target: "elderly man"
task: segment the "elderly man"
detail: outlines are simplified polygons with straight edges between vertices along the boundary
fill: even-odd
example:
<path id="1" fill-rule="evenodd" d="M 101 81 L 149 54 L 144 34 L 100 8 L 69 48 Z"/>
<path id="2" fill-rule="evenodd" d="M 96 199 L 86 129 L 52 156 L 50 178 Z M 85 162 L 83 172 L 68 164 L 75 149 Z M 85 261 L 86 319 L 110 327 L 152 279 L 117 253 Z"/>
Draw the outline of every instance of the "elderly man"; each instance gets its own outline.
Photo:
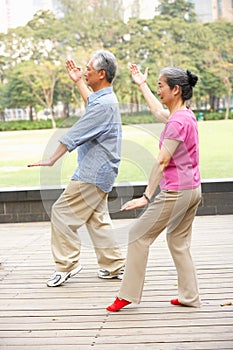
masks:
<path id="1" fill-rule="evenodd" d="M 47 286 L 52 287 L 59 286 L 78 273 L 82 268 L 79 262 L 81 243 L 77 232 L 80 227 L 85 224 L 94 246 L 99 266 L 98 277 L 107 279 L 112 278 L 121 279 L 124 271 L 124 260 L 113 236 L 112 224 L 107 205 L 108 194 L 111 190 L 118 172 L 121 152 L 121 121 L 118 103 L 112 84 L 116 74 L 117 66 L 116 60 L 113 54 L 107 51 L 102 50 L 94 52 L 87 65 L 85 75 L 86 85 L 83 79 L 82 69 L 71 60 L 66 60 L 66 66 L 69 76 L 75 83 L 82 97 L 86 103 L 86 110 L 84 114 L 59 141 L 59 145 L 53 155 L 47 160 L 43 160 L 37 163 L 32 164 L 28 166 L 51 166 L 68 151 L 78 150 L 78 165 L 67 187 L 53 206 L 51 218 L 51 248 L 56 266 L 56 270 L 47 282 Z"/>

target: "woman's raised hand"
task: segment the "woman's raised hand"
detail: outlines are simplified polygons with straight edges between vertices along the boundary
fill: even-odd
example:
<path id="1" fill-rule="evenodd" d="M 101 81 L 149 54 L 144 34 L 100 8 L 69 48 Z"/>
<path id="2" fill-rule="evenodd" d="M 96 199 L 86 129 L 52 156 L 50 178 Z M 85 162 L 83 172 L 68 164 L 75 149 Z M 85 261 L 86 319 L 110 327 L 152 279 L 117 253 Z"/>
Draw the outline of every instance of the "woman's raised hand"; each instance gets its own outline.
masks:
<path id="1" fill-rule="evenodd" d="M 130 69 L 131 75 L 135 83 L 139 86 L 146 82 L 148 74 L 148 66 L 145 70 L 144 73 L 141 72 L 138 66 L 138 65 L 130 63 Z"/>

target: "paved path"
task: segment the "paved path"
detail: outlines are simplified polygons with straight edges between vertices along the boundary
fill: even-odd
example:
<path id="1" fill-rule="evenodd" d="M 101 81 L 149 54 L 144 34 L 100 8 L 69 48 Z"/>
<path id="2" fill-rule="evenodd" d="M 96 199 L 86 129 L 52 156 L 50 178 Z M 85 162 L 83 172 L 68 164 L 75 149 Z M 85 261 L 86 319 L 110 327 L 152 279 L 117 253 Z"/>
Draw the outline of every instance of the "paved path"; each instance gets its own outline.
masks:
<path id="1" fill-rule="evenodd" d="M 84 267 L 80 274 L 61 287 L 55 288 L 47 288 L 45 283 L 53 269 L 50 251 L 50 223 L 1 224 L 0 229 L 0 258 L 2 262 L 0 270 L 0 350 L 19 350 L 70 350 L 140 350 L 144 349 L 163 350 L 197 349 L 210 350 L 233 349 L 233 287 L 233 215 L 195 217 L 192 250 L 197 269 L 203 306 L 199 309 L 171 306 L 169 302 L 170 298 L 177 296 L 176 273 L 166 245 L 164 232 L 151 248 L 142 303 L 138 305 L 131 305 L 117 313 L 108 313 L 104 308 L 113 301 L 120 284 L 119 280 L 106 281 L 98 279 L 96 274 L 98 268 L 92 246 L 86 236 L 85 228 L 80 232 L 83 243 L 81 262 Z M 117 228 L 117 236 L 124 255 L 126 251 L 127 231 L 133 220 L 115 220 L 114 223 Z"/>

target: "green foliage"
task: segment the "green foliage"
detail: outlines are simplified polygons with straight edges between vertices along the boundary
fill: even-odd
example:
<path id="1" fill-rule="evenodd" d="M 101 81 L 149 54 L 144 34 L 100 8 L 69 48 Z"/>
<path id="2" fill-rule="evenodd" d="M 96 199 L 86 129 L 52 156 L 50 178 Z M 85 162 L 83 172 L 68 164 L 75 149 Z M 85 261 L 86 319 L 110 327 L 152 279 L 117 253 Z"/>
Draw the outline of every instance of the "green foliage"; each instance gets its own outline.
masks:
<path id="1" fill-rule="evenodd" d="M 129 116 L 125 115 L 122 116 L 122 124 L 125 125 L 139 124 L 143 124 L 156 123 L 155 117 L 154 116 L 150 114 L 151 115 L 133 115 Z"/>
<path id="2" fill-rule="evenodd" d="M 160 10 L 161 15 L 168 16 L 174 18 L 186 19 L 188 21 L 194 21 L 196 17 L 194 10 L 194 3 L 184 0 L 177 0 L 173 1 L 167 0 L 160 0 L 160 4 L 158 7 L 159 12 Z"/>
<path id="3" fill-rule="evenodd" d="M 208 121 L 211 120 L 221 120 L 225 119 L 225 110 L 221 110 L 218 112 L 211 112 L 207 111 L 203 113 L 204 115 L 204 120 Z M 233 113 L 232 111 L 229 115 L 229 119 L 233 119 Z"/>
<path id="4" fill-rule="evenodd" d="M 147 66 L 149 70 L 148 83 L 152 91 L 156 95 L 158 75 L 162 67 L 170 65 L 181 66 L 199 75 L 199 82 L 195 88 L 193 101 L 198 109 L 209 104 L 211 110 L 215 111 L 219 110 L 219 102 L 221 98 L 225 98 L 227 105 L 225 117 L 229 116 L 230 100 L 232 92 L 233 78 L 233 23 L 221 21 L 206 24 L 195 22 L 192 2 L 181 0 L 170 1 L 164 0 L 160 2 L 161 15 L 151 19 L 137 19 L 138 6 L 139 2 L 135 2 L 134 15 L 126 24 L 122 20 L 122 1 L 108 0 L 92 1 L 88 5 L 81 0 L 58 0 L 65 17 L 57 18 L 49 11 L 39 11 L 26 26 L 12 29 L 6 34 L 1 35 L 0 47 L 1 51 L 0 62 L 0 114 L 6 108 L 18 108 L 27 106 L 53 109 L 54 105 L 59 101 L 68 107 L 69 103 L 73 108 L 81 104 L 80 96 L 68 76 L 65 67 L 66 57 L 71 57 L 81 66 L 85 67 L 88 59 L 92 51 L 102 48 L 108 49 L 116 55 L 118 62 L 118 74 L 113 85 L 120 103 L 127 103 L 134 104 L 139 111 L 139 106 L 146 103 L 141 93 L 130 77 L 128 65 L 130 61 L 139 64 L 143 71 Z"/>
<path id="5" fill-rule="evenodd" d="M 51 120 L 38 120 L 34 121 L 22 120 L 12 121 L 0 122 L 0 131 L 15 131 L 26 130 L 47 129 L 52 129 L 52 124 Z M 146 113 L 145 111 L 140 113 L 125 114 L 123 113 L 121 117 L 123 125 L 148 124 L 152 124 L 157 123 L 154 116 L 150 112 Z M 203 120 L 209 121 L 212 120 L 223 120 L 225 116 L 225 110 L 218 112 L 200 111 L 195 112 L 198 120 L 198 113 L 201 112 L 203 115 Z M 70 117 L 65 119 L 61 118 L 56 120 L 56 126 L 59 128 L 70 128 L 73 124 L 79 120 L 79 117 Z M 233 110 L 230 114 L 229 119 L 233 119 Z"/>
<path id="6" fill-rule="evenodd" d="M 32 121 L 22 120 L 18 120 L 16 121 L 10 121 L 0 122 L 0 131 L 11 131 L 30 130 L 44 129 L 48 129 L 52 128 L 52 125 L 51 120 L 36 121 L 30 122 Z"/>

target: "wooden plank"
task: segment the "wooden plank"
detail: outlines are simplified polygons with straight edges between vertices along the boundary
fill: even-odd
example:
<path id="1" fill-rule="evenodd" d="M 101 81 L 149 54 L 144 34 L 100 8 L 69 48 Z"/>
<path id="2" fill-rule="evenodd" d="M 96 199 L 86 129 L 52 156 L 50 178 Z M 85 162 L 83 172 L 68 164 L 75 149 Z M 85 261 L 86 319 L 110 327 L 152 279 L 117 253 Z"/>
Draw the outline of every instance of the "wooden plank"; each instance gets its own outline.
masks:
<path id="1" fill-rule="evenodd" d="M 48 345 L 48 344 L 43 345 L 34 343 L 29 345 L 24 343 L 23 345 L 8 345 L 10 344 L 3 345 L 1 346 L 1 350 L 46 350 L 90 350 L 90 345 L 77 344 L 77 343 L 73 345 L 61 344 L 55 344 L 57 345 L 52 344 Z M 65 345 L 65 349 L 64 347 Z"/>
<path id="2" fill-rule="evenodd" d="M 126 344 L 113 344 L 109 345 L 110 344 L 95 344 L 94 347 L 95 350 L 119 350 L 119 346 L 121 350 L 149 350 L 147 349 L 154 350 L 225 350 L 229 349 L 232 350 L 232 342 L 228 341 L 220 342 L 216 341 L 214 342 L 210 341 L 208 342 L 199 342 L 195 343 L 191 342 L 184 343 L 186 342 L 165 343 L 161 342 L 151 343 Z"/>
<path id="3" fill-rule="evenodd" d="M 78 316 L 76 319 L 70 318 L 70 321 L 67 320 L 62 322 L 62 320 L 59 321 L 55 318 L 51 318 L 50 322 L 43 322 L 39 319 L 37 319 L 37 323 L 26 323 L 25 320 L 20 323 L 0 324 L 0 332 L 11 331 L 24 331 L 30 329 L 30 331 L 41 330 L 54 330 L 58 329 L 61 330 L 79 330 L 92 329 L 98 330 L 100 321 L 94 320 L 79 321 Z M 107 327 L 104 329 L 121 329 L 122 327 L 125 329 L 136 329 L 140 328 L 145 329 L 145 328 L 174 327 L 182 327 L 184 323 L 184 319 L 162 320 L 150 320 L 146 319 L 125 321 L 125 320 L 120 322 L 112 321 L 108 321 Z M 233 328 L 233 322 L 232 318 L 224 319 L 223 318 L 217 319 L 211 318 L 211 329 L 219 329 L 224 326 Z M 205 330 L 208 331 L 207 325 L 210 319 L 206 318 L 200 319 L 187 319 L 189 327 L 204 327 Z"/>
<path id="4" fill-rule="evenodd" d="M 129 324 L 133 327 L 137 327 L 139 326 L 143 327 L 151 325 L 152 327 L 159 325 L 163 326 L 167 325 L 171 326 L 182 325 L 185 320 L 191 325 L 207 325 L 211 320 L 211 324 L 224 324 L 233 325 L 232 314 L 223 313 L 214 315 L 205 314 L 200 317 L 200 314 L 188 315 L 180 315 L 180 319 L 176 314 L 168 315 L 165 320 L 161 318 L 160 314 L 155 315 L 153 314 L 138 314 L 136 320 L 134 315 L 126 315 L 117 319 L 108 320 L 108 326 L 116 328 L 121 328 L 124 323 L 124 327 Z M 85 328 L 89 324 L 91 328 L 96 328 L 96 323 L 103 321 L 103 316 L 94 315 L 92 316 L 80 315 L 70 316 L 42 317 L 37 316 L 33 317 L 23 316 L 25 317 L 14 317 L 13 321 L 11 316 L 1 317 L 0 330 L 9 330 L 8 326 L 13 329 L 20 327 L 28 328 L 30 324 L 33 327 L 39 326 L 40 328 L 48 323 L 54 323 L 54 328 L 58 324 L 63 324 L 64 328 L 66 324 L 75 325 L 75 327 L 80 327 Z"/>
<path id="5" fill-rule="evenodd" d="M 47 350 L 59 349 L 92 350 L 139 350 L 143 349 L 164 350 L 177 350 L 182 349 L 197 350 L 233 349 L 233 305 L 220 306 L 226 302 L 233 302 L 233 234 L 233 215 L 228 216 L 197 217 L 194 223 L 192 253 L 196 264 L 202 300 L 202 307 L 197 309 L 171 306 L 168 301 L 177 294 L 177 277 L 173 262 L 168 251 L 164 232 L 151 247 L 142 302 L 140 305 L 131 305 L 117 313 L 108 313 L 105 308 L 111 303 L 120 286 L 120 280 L 103 281 L 97 278 L 98 268 L 93 248 L 84 244 L 81 255 L 81 262 L 84 267 L 80 274 L 60 288 L 48 288 L 45 283 L 53 268 L 50 247 L 50 223 L 11 224 L 3 225 L 0 234 L 0 254 L 4 262 L 0 267 L 0 348 L 10 350 L 40 349 Z M 116 220 L 114 225 L 124 228 L 128 227 L 127 221 Z M 122 252 L 126 253 L 125 242 L 122 246 Z"/>
<path id="6" fill-rule="evenodd" d="M 232 342 L 223 341 L 225 342 L 211 342 L 185 343 L 167 344 L 161 343 L 144 343 L 133 345 L 135 344 L 121 344 L 120 347 L 121 350 L 174 350 L 232 350 Z M 60 344 L 53 345 L 53 344 L 48 345 L 30 344 L 28 345 L 23 345 L 10 345 L 2 346 L 1 350 L 36 350 L 64 350 L 64 344 L 60 345 Z M 79 344 L 69 345 L 65 345 L 65 350 L 89 350 L 93 349 L 100 350 L 119 350 L 119 344 L 111 344 L 111 348 L 108 344 L 97 344 L 93 343 L 93 345 L 83 345 Z"/>

